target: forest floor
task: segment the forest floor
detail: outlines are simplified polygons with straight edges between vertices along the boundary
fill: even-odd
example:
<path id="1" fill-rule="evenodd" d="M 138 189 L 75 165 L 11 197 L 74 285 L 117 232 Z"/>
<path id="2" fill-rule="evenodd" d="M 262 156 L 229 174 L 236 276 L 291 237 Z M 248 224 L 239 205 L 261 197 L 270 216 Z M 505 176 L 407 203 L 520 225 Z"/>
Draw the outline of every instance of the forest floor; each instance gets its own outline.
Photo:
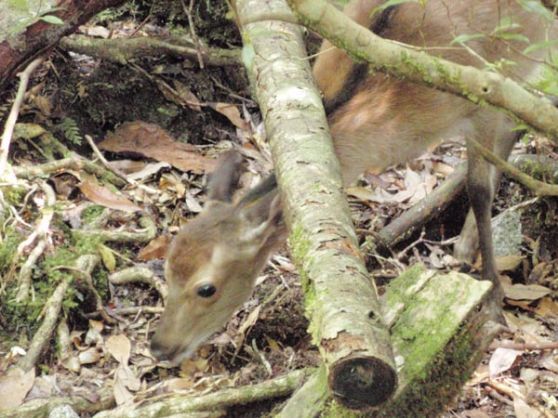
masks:
<path id="1" fill-rule="evenodd" d="M 246 159 L 246 170 L 240 181 L 244 190 L 258 183 L 272 168 L 257 107 L 247 94 L 240 67 L 194 69 L 173 60 L 120 66 L 89 57 L 56 51 L 34 76 L 20 116 L 10 155 L 19 177 L 28 179 L 24 188 L 10 197 L 10 214 L 2 217 L 0 268 L 0 410 L 40 398 L 79 397 L 93 403 L 113 399 L 118 404 L 164 398 L 172 393 L 199 395 L 225 388 L 265 381 L 295 369 L 319 365 L 319 355 L 308 337 L 301 286 L 286 248 L 272 258 L 258 281 L 253 297 L 238 310 L 228 324 L 179 367 L 169 368 L 157 363 L 149 351 L 149 340 L 163 310 L 164 284 L 162 262 L 169 240 L 184 223 L 201 212 L 206 201 L 203 176 L 212 170 L 216 155 L 234 146 Z M 520 213 L 515 228 L 521 230 L 517 245 L 498 258 L 506 291 L 505 312 L 506 330 L 497 339 L 444 417 L 553 417 L 558 415 L 558 200 L 531 197 L 523 188 L 505 178 L 493 211 Z M 465 218 L 467 203 L 465 192 L 434 219 L 389 250 L 372 250 L 370 243 L 379 230 L 422 199 L 452 174 L 466 153 L 459 137 L 403 167 L 393 167 L 379 175 L 365 173 L 359 183 L 347 191 L 350 205 L 368 268 L 382 292 L 385 284 L 418 261 L 431 269 L 445 271 L 461 267 L 452 256 L 452 246 Z M 93 267 L 71 281 L 64 297 L 52 311 L 52 291 L 74 273 L 82 255 L 96 256 Z M 515 154 L 543 154 L 556 160 L 556 151 L 545 138 L 529 137 L 516 146 Z M 22 364 L 34 342 L 41 344 L 29 373 L 9 374 L 9 366 Z M 267 405 L 231 408 L 227 416 L 263 416 L 270 410 Z M 110 37 L 124 36 L 131 31 L 155 31 L 149 24 L 139 28 L 126 22 L 112 25 Z M 103 27 L 92 24 L 82 29 L 83 33 L 104 37 Z M 50 315 L 54 315 L 53 335 L 39 336 Z M 93 161 L 99 168 L 95 175 L 77 161 Z M 51 170 L 46 166 L 63 158 L 75 161 Z M 4 119 L 10 107 L 0 107 L 0 118 Z M 133 270 L 144 266 L 154 275 Z M 108 161 L 106 165 L 98 158 L 101 152 Z M 32 237 L 40 224 L 42 233 Z M 470 270 L 477 274 L 478 261 Z"/>

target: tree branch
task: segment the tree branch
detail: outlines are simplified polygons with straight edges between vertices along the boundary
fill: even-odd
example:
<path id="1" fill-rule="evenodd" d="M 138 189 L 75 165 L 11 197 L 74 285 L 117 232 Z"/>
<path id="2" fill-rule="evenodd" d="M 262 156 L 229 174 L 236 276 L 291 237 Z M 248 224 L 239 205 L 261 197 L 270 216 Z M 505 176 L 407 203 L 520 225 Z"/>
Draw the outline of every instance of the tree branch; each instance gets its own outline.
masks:
<path id="1" fill-rule="evenodd" d="M 60 45 L 63 49 L 104 59 L 124 65 L 133 59 L 151 55 L 167 54 L 185 58 L 197 62 L 198 50 L 177 37 L 160 38 L 154 37 L 146 37 L 107 39 L 92 38 L 82 35 L 72 35 L 61 40 Z M 241 65 L 240 50 L 236 49 L 224 49 L 203 47 L 199 52 L 205 64 L 213 66 Z"/>
<path id="2" fill-rule="evenodd" d="M 478 104 L 488 103 L 501 109 L 513 117 L 550 136 L 554 141 L 558 142 L 558 111 L 549 100 L 531 93 L 512 80 L 494 72 L 483 71 L 470 66 L 460 65 L 437 57 L 433 57 L 415 47 L 408 46 L 381 38 L 351 20 L 340 11 L 323 0 L 287 0 L 302 23 L 347 52 L 356 60 L 369 62 L 372 68 L 399 77 L 430 86 L 439 90 L 452 93 Z"/>

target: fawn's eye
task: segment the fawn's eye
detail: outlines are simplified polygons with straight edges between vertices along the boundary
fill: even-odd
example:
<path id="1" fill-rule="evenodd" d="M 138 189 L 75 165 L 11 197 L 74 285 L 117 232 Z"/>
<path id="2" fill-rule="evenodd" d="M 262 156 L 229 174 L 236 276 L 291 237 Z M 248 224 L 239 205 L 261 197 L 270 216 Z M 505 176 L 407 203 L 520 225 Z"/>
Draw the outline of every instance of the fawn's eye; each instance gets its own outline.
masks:
<path id="1" fill-rule="evenodd" d="M 203 284 L 197 288 L 197 295 L 204 298 L 208 298 L 215 294 L 216 290 L 217 290 L 215 286 L 211 284 Z"/>

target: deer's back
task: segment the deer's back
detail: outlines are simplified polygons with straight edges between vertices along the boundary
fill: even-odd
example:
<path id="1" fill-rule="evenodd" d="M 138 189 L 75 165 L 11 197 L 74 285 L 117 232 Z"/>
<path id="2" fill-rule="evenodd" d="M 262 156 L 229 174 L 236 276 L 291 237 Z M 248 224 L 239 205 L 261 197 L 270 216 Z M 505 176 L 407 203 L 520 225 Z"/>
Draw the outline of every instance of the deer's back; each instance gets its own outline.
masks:
<path id="1" fill-rule="evenodd" d="M 484 130 L 479 124 L 486 124 L 492 118 L 478 117 L 478 112 L 493 112 L 488 106 L 481 109 L 464 99 L 379 73 L 369 75 L 363 71 L 360 80 L 349 80 L 351 71 L 339 71 L 339 66 L 349 63 L 341 50 L 331 50 L 318 56 L 313 70 L 319 86 L 323 91 L 326 104 L 342 94 L 343 89 L 352 89 L 349 99 L 335 105 L 329 116 L 331 129 L 346 184 L 353 181 L 366 168 L 379 173 L 389 165 L 413 159 L 445 137 Z M 525 10 L 514 0 L 429 0 L 425 8 L 416 3 L 405 3 L 393 9 L 382 26 L 380 35 L 385 38 L 424 48 L 430 54 L 465 65 L 486 68 L 487 62 L 508 61 L 515 63 L 503 67 L 503 74 L 523 81 L 537 68 L 546 51 L 540 51 L 527 57 L 521 52 L 530 44 L 516 40 L 505 40 L 492 33 L 506 22 L 513 22 L 514 27 L 503 30 L 506 34 L 515 33 L 527 37 L 533 44 L 556 34 L 556 25 L 536 14 Z M 451 42 L 458 36 L 478 34 L 483 36 L 466 42 L 467 49 Z M 359 15 L 373 9 L 383 1 L 360 1 Z M 494 123 L 502 125 L 502 115 L 494 112 Z M 347 79 L 331 81 L 340 74 Z M 330 46 L 326 43 L 322 50 L 327 50 Z M 360 23 L 365 23 L 361 16 Z"/>

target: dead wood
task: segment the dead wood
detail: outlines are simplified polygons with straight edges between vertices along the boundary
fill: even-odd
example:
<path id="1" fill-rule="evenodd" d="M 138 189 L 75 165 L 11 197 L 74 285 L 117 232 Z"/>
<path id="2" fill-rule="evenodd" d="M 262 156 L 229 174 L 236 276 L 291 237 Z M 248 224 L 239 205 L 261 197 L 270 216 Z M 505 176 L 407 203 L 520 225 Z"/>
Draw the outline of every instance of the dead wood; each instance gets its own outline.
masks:
<path id="1" fill-rule="evenodd" d="M 190 41 L 177 37 L 148 37 L 105 39 L 93 38 L 82 35 L 72 35 L 61 40 L 60 45 L 64 49 L 117 63 L 123 65 L 132 60 L 157 55 L 170 55 L 187 59 L 193 62 L 197 62 L 198 56 L 198 51 Z M 241 65 L 240 49 L 227 49 L 213 48 L 202 46 L 199 51 L 204 63 L 211 66 Z"/>
<path id="2" fill-rule="evenodd" d="M 217 411 L 238 405 L 242 405 L 289 395 L 301 385 L 309 374 L 309 370 L 296 370 L 286 375 L 257 384 L 221 390 L 207 395 L 188 397 L 175 395 L 168 398 L 139 407 L 129 406 L 122 406 L 115 409 L 98 413 L 95 418 L 125 417 L 130 418 L 145 418 L 166 417 L 170 415 Z"/>
<path id="3" fill-rule="evenodd" d="M 354 408 L 367 407 L 380 404 L 390 397 L 395 389 L 397 380 L 390 340 L 382 315 L 376 289 L 363 263 L 343 190 L 339 167 L 334 152 L 320 96 L 311 81 L 311 75 L 299 26 L 288 23 L 273 21 L 259 21 L 253 14 L 289 14 L 285 1 L 277 0 L 264 3 L 252 0 L 240 0 L 235 3 L 238 19 L 244 38 L 244 49 L 253 51 L 246 63 L 250 79 L 264 117 L 266 129 L 271 145 L 286 221 L 289 227 L 291 252 L 298 266 L 306 293 L 306 307 L 311 324 L 309 329 L 327 367 L 330 390 L 339 401 Z"/>
<path id="4" fill-rule="evenodd" d="M 0 44 L 0 92 L 19 69 L 31 62 L 34 58 L 47 51 L 58 43 L 59 39 L 68 34 L 74 32 L 77 28 L 99 12 L 109 7 L 116 6 L 124 2 L 120 0 L 90 0 L 86 1 L 62 0 L 57 3 L 57 10 L 50 13 L 65 22 L 61 25 L 52 24 L 39 20 L 24 29 L 22 33 L 12 35 L 15 39 L 4 39 Z"/>
<path id="5" fill-rule="evenodd" d="M 17 365 L 24 370 L 27 371 L 34 367 L 42 352 L 47 345 L 56 326 L 62 306 L 66 292 L 71 284 L 72 278 L 66 278 L 59 284 L 46 304 L 44 312 L 44 318 L 41 325 L 35 334 L 32 340 L 25 356 L 21 358 Z M 99 257 L 91 255 L 85 255 L 77 258 L 75 267 L 77 270 L 85 272 L 89 274 L 94 268 L 100 260 Z"/>
<path id="6" fill-rule="evenodd" d="M 453 201 L 455 197 L 464 191 L 466 178 L 466 163 L 462 163 L 456 169 L 443 183 L 424 198 L 380 230 L 376 236 L 378 243 L 386 247 L 390 247 L 404 240 L 413 234 L 427 222 L 438 215 Z M 558 163 L 551 158 L 532 154 L 517 154 L 510 157 L 509 164 L 522 172 L 531 176 L 537 176 L 553 183 L 558 183 Z M 517 180 L 515 176 L 511 177 Z"/>
<path id="7" fill-rule="evenodd" d="M 467 171 L 466 163 L 462 163 L 456 169 L 443 183 L 424 198 L 391 222 L 380 231 L 376 237 L 379 244 L 389 247 L 394 245 L 410 236 L 415 232 L 430 219 L 440 214 L 455 197 L 464 191 Z"/>
<path id="8" fill-rule="evenodd" d="M 458 273 L 440 274 L 418 265 L 411 268 L 389 284 L 385 294 L 386 308 L 386 318 L 391 330 L 400 381 L 399 389 L 392 398 L 378 409 L 356 412 L 343 409 L 340 405 L 328 398 L 325 374 L 322 369 L 315 372 L 297 392 L 290 398 L 277 416 L 283 418 L 305 418 L 319 416 L 367 417 L 433 417 L 439 415 L 460 389 L 477 364 L 499 327 L 486 322 L 486 317 L 481 308 L 490 292 L 491 283 L 478 281 L 466 275 Z"/>

